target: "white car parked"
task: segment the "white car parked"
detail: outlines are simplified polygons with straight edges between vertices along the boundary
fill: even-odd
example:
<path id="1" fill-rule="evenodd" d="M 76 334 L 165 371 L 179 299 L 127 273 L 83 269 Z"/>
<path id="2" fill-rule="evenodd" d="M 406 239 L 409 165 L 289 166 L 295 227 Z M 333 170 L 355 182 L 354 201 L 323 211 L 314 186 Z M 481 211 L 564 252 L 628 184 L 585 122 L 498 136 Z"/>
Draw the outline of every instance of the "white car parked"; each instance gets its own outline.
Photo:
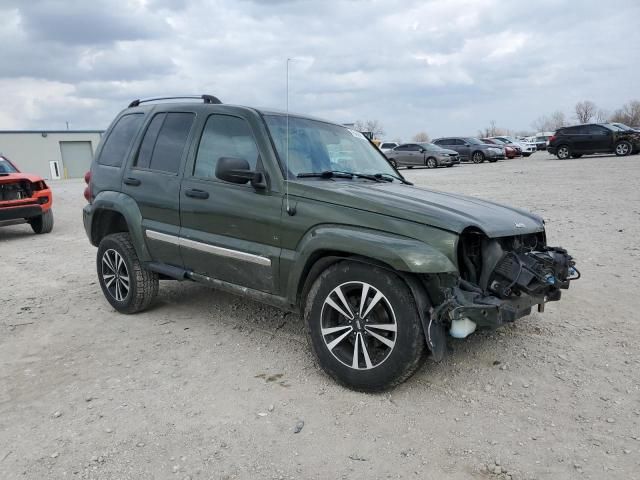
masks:
<path id="1" fill-rule="evenodd" d="M 388 153 L 387 152 L 400 145 L 396 142 L 383 142 L 379 145 L 379 149 L 384 153 Z"/>
<path id="2" fill-rule="evenodd" d="M 516 138 L 509 136 L 497 136 L 495 137 L 491 137 L 502 141 L 508 144 L 513 144 L 520 147 L 523 156 L 527 157 L 534 153 L 537 149 L 535 143 L 514 139 Z"/>

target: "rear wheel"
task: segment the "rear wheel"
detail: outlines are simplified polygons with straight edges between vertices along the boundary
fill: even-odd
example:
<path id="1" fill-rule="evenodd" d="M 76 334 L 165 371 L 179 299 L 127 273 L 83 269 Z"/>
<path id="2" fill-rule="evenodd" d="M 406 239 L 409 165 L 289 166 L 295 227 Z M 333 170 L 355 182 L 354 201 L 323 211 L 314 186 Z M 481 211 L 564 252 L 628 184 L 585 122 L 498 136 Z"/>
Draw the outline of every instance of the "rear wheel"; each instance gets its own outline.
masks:
<path id="1" fill-rule="evenodd" d="M 51 208 L 39 216 L 33 218 L 29 220 L 29 222 L 33 230 L 37 234 L 44 234 L 49 233 L 53 230 L 54 220 L 53 214 Z"/>
<path id="2" fill-rule="evenodd" d="M 485 159 L 485 157 L 484 153 L 480 151 L 477 151 L 473 153 L 471 158 L 472 162 L 476 164 L 483 163 Z"/>
<path id="3" fill-rule="evenodd" d="M 116 233 L 104 237 L 100 243 L 97 255 L 97 271 L 100 285 L 107 300 L 118 312 L 129 314 L 139 312 L 147 308 L 158 294 L 159 280 L 158 274 L 143 268 L 131 241 L 129 233 Z"/>
<path id="4" fill-rule="evenodd" d="M 570 148 L 566 145 L 562 145 L 557 148 L 556 154 L 557 158 L 563 160 L 568 159 L 571 155 Z"/>
<path id="5" fill-rule="evenodd" d="M 615 146 L 615 154 L 618 156 L 626 156 L 630 154 L 632 150 L 632 146 L 630 142 L 626 141 L 619 141 Z"/>
<path id="6" fill-rule="evenodd" d="M 438 165 L 436 158 L 430 157 L 428 159 L 427 157 L 425 164 L 427 168 L 436 168 Z"/>
<path id="7" fill-rule="evenodd" d="M 398 169 L 398 165 L 396 160 L 394 159 L 389 159 L 390 164 L 396 169 Z"/>
<path id="8" fill-rule="evenodd" d="M 402 280 L 390 271 L 373 266 L 345 261 L 329 267 L 321 274 L 312 287 L 306 300 L 305 317 L 309 341 L 320 366 L 338 382 L 352 389 L 364 391 L 378 391 L 390 388 L 408 378 L 419 367 L 425 351 L 425 342 L 417 307 L 410 290 Z"/>

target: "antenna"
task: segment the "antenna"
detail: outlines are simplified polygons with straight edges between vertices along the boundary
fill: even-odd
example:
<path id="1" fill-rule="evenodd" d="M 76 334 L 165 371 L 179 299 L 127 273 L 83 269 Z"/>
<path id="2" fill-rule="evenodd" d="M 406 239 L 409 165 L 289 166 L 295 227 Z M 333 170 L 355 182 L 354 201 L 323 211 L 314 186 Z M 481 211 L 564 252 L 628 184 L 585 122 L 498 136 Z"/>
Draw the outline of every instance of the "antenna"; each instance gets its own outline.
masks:
<path id="1" fill-rule="evenodd" d="M 289 132 L 289 65 L 293 58 L 287 58 L 286 61 L 286 131 L 285 140 L 286 144 L 285 163 L 286 176 L 285 183 L 285 190 L 286 210 L 289 215 L 296 213 L 291 210 L 289 202 Z"/>

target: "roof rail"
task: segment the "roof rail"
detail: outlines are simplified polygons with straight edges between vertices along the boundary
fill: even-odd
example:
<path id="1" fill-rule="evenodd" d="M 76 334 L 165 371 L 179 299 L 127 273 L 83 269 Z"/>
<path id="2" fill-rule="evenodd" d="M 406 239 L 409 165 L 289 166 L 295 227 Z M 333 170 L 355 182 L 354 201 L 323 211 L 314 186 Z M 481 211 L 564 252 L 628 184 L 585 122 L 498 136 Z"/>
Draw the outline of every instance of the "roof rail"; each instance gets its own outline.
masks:
<path id="1" fill-rule="evenodd" d="M 165 100 L 180 99 L 201 99 L 206 104 L 223 104 L 216 96 L 204 94 L 202 95 L 179 96 L 161 97 L 157 97 L 142 99 L 136 99 L 131 102 L 128 106 L 128 108 L 136 107 L 143 103 L 155 101 Z"/>

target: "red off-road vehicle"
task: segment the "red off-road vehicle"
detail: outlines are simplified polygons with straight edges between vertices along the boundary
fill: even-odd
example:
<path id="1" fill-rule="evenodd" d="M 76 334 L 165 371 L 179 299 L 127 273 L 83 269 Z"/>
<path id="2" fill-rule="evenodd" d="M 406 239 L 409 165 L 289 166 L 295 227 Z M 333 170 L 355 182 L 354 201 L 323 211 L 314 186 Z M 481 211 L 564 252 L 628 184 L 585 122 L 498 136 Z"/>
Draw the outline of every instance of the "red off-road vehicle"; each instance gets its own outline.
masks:
<path id="1" fill-rule="evenodd" d="M 34 175 L 22 173 L 5 157 L 0 154 L 0 225 L 21 223 L 28 222 L 36 234 L 48 233 L 53 229 L 52 192 L 41 177 Z"/>

